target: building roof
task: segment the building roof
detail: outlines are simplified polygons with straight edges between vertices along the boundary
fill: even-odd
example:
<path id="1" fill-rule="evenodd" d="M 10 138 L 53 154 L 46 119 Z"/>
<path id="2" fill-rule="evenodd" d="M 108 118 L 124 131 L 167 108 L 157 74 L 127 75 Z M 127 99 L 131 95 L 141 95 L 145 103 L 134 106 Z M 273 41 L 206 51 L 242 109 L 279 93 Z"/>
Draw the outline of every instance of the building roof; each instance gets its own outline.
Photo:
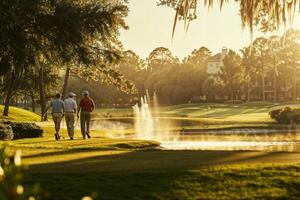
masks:
<path id="1" fill-rule="evenodd" d="M 218 62 L 222 61 L 222 54 L 220 53 L 216 54 L 215 55 L 210 57 L 211 58 L 208 58 L 207 62 Z"/>

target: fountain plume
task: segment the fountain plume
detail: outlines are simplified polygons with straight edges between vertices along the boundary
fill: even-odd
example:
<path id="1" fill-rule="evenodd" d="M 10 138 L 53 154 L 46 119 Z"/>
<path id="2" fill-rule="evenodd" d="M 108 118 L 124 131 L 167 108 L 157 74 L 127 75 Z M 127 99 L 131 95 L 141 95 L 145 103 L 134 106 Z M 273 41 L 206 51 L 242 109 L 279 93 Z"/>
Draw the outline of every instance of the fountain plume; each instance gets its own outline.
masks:
<path id="1" fill-rule="evenodd" d="M 145 96 L 141 97 L 140 106 L 137 104 L 133 107 L 135 116 L 135 137 L 139 139 L 153 140 L 158 141 L 168 141 L 175 140 L 175 135 L 178 135 L 174 133 L 173 133 L 171 139 L 170 137 L 169 124 L 165 122 L 163 124 L 161 120 L 160 121 L 159 110 L 159 106 L 156 93 L 154 93 L 152 102 L 150 96 L 148 91 L 147 91 Z"/>

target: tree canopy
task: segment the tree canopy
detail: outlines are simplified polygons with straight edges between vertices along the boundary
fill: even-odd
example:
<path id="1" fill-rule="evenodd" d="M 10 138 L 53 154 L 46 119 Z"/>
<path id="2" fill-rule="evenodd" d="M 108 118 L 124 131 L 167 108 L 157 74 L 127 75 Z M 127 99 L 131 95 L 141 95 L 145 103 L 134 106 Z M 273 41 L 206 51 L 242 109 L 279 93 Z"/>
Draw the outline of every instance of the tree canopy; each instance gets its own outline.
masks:
<path id="1" fill-rule="evenodd" d="M 66 62 L 74 62 L 88 64 L 96 62 L 99 58 L 99 55 L 105 55 L 105 58 L 113 59 L 113 51 L 110 51 L 117 41 L 115 37 L 120 27 L 127 28 L 124 19 L 129 9 L 120 1 L 109 2 L 105 1 L 85 1 L 85 4 L 81 1 L 51 0 L 52 1 L 36 0 L 25 1 L 19 0 L 5 0 L 0 2 L 0 9 L 1 13 L 0 20 L 1 25 L 0 34 L 0 56 L 1 60 L 7 58 L 8 62 L 13 66 L 37 65 L 38 60 L 42 58 L 53 61 Z"/>
<path id="2" fill-rule="evenodd" d="M 128 11 L 126 0 L 120 0 L 112 1 L 100 0 L 96 1 L 90 0 L 85 1 L 77 0 L 30 0 L 26 1 L 20 0 L 4 0 L 0 2 L 0 22 L 1 26 L 0 33 L 0 53 L 1 75 L 5 75 L 10 80 L 7 80 L 9 85 L 6 92 L 6 105 L 8 106 L 13 91 L 20 87 L 18 83 L 13 80 L 24 78 L 28 70 L 38 71 L 39 75 L 39 82 L 40 94 L 44 93 L 44 76 L 45 66 L 51 63 L 51 67 L 56 67 L 59 72 L 59 66 L 70 65 L 91 68 L 93 67 L 99 78 L 106 78 L 115 83 L 122 79 L 121 75 L 113 70 L 110 63 L 120 59 L 120 50 L 122 46 L 118 39 L 119 31 L 121 28 L 128 29 L 124 19 L 127 15 Z M 44 94 L 40 96 L 40 100 L 44 102 L 45 96 Z M 6 116 L 8 112 L 7 106 L 4 112 Z"/>

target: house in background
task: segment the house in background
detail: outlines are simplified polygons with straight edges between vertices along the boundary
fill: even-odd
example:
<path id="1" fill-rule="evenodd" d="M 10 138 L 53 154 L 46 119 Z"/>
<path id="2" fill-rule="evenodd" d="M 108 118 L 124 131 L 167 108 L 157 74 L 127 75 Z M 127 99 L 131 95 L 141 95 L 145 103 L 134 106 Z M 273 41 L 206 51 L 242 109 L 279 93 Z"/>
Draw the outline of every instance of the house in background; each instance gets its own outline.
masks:
<path id="1" fill-rule="evenodd" d="M 224 65 L 223 63 L 223 59 L 224 59 L 228 52 L 228 49 L 225 47 L 223 47 L 220 53 L 218 53 L 208 58 L 206 62 L 206 71 L 208 75 L 207 79 L 204 82 L 202 87 L 206 87 L 209 85 L 210 89 L 211 87 L 210 91 L 208 91 L 200 97 L 202 101 L 220 101 L 226 98 L 221 94 L 215 94 L 213 87 L 217 85 L 218 79 L 218 75 Z M 213 93 L 214 94 L 209 94 L 209 93 Z"/>
<path id="2" fill-rule="evenodd" d="M 221 68 L 221 67 L 225 66 L 223 64 L 223 60 L 227 54 L 228 50 L 226 47 L 223 47 L 220 53 L 218 53 L 214 55 L 209 58 L 208 57 L 207 64 L 207 74 L 212 75 L 216 75 L 220 72 Z"/>
<path id="3" fill-rule="evenodd" d="M 266 66 L 262 81 L 262 76 L 258 73 L 251 73 L 251 80 L 249 84 L 245 83 L 237 90 L 235 95 L 232 99 L 239 101 L 267 101 L 271 102 L 276 101 L 288 101 L 295 100 L 300 101 L 300 72 L 294 73 L 296 74 L 291 74 L 291 78 L 289 80 L 283 77 L 283 75 L 274 74 L 274 70 Z M 208 58 L 206 66 L 207 67 L 206 71 L 208 76 L 204 82 L 203 87 L 210 88 L 201 97 L 201 101 L 220 102 L 224 102 L 229 101 L 230 97 L 221 90 L 217 87 L 212 87 L 217 84 L 219 78 L 218 76 L 221 70 L 224 65 L 223 61 L 228 53 L 228 49 L 224 46 L 220 52 Z M 264 84 L 264 87 L 261 86 Z"/>

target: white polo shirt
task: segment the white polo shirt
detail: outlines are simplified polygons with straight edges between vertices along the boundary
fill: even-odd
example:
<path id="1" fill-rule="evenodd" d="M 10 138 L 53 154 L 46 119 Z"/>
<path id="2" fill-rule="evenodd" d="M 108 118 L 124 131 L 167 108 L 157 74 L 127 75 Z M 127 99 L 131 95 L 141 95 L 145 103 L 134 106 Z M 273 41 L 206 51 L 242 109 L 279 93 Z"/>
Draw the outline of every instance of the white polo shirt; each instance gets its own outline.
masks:
<path id="1" fill-rule="evenodd" d="M 76 101 L 72 98 L 68 97 L 70 98 L 65 99 L 64 101 L 65 109 L 65 113 L 75 113 L 77 109 L 77 105 Z"/>

